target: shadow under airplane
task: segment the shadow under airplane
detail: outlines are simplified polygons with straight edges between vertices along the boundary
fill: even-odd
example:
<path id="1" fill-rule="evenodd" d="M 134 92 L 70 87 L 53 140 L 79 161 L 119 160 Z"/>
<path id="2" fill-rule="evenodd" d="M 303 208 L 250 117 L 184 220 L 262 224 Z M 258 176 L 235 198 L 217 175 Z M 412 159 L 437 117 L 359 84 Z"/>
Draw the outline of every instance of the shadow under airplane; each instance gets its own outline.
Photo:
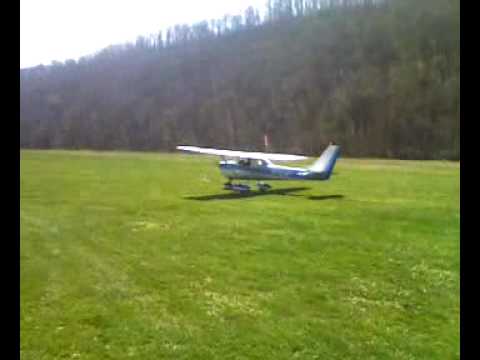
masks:
<path id="1" fill-rule="evenodd" d="M 309 189 L 310 188 L 305 187 L 293 187 L 291 188 L 286 188 L 270 190 L 265 192 L 255 191 L 251 191 L 243 194 L 239 193 L 235 193 L 217 194 L 201 196 L 187 196 L 183 198 L 190 200 L 202 201 L 219 200 L 229 200 L 249 198 L 253 197 L 262 196 L 275 195 L 288 196 L 305 197 L 311 200 L 321 200 L 336 199 L 340 199 L 344 197 L 343 195 L 335 195 L 313 196 L 308 196 L 297 194 L 292 193 Z"/>

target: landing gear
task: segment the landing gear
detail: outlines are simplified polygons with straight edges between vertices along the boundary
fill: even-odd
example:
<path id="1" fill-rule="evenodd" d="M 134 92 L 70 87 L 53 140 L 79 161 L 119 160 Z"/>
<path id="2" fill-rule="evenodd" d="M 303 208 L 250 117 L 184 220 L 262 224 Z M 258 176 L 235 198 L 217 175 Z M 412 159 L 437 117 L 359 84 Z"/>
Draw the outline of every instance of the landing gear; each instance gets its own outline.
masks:
<path id="1" fill-rule="evenodd" d="M 249 185 L 243 184 L 234 184 L 232 183 L 232 179 L 229 179 L 224 185 L 224 189 L 234 191 L 243 194 L 250 192 L 251 188 Z M 258 181 L 257 184 L 256 184 L 260 192 L 265 192 L 272 188 L 269 184 L 268 184 Z"/>
<path id="2" fill-rule="evenodd" d="M 257 186 L 259 190 L 259 191 L 264 192 L 265 192 L 272 188 L 271 187 L 270 185 L 262 182 L 259 182 L 258 181 Z"/>
<path id="3" fill-rule="evenodd" d="M 250 186 L 242 184 L 232 184 L 231 181 L 228 182 L 224 184 L 224 189 L 226 190 L 230 190 L 241 193 L 241 194 L 248 193 L 250 190 Z"/>

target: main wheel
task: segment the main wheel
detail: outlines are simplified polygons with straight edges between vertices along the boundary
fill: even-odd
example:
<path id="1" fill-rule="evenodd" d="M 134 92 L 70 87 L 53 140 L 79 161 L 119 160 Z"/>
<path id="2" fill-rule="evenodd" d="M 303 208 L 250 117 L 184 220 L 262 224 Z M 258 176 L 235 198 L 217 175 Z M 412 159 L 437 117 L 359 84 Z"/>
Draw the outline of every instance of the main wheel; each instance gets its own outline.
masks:
<path id="1" fill-rule="evenodd" d="M 270 188 L 271 190 L 271 186 L 267 184 L 261 183 L 260 183 L 256 185 L 258 186 L 258 187 L 261 192 L 265 192 L 269 190 Z"/>

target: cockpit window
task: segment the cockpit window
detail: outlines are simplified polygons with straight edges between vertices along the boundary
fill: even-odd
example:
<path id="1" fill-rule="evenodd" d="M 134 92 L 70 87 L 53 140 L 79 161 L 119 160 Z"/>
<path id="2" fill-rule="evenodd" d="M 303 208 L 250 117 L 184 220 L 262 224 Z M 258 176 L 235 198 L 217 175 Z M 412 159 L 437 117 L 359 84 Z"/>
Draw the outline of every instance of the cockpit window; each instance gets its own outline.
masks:
<path id="1" fill-rule="evenodd" d="M 243 166 L 250 166 L 251 164 L 251 163 L 250 159 L 240 159 L 239 162 L 240 165 Z"/>
<path id="2" fill-rule="evenodd" d="M 239 165 L 247 167 L 259 167 L 267 165 L 265 164 L 267 163 L 263 160 L 259 159 L 253 159 L 255 160 L 249 159 L 240 159 L 238 162 Z"/>

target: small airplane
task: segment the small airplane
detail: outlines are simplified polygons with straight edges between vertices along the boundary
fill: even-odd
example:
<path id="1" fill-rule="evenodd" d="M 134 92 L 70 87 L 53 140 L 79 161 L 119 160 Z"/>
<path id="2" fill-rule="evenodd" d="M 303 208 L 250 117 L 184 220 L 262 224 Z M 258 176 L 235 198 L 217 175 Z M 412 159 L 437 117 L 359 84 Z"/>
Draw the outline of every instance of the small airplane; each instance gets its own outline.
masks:
<path id="1" fill-rule="evenodd" d="M 225 190 L 230 190 L 241 193 L 250 192 L 250 186 L 243 184 L 233 184 L 232 180 L 236 179 L 241 180 L 256 180 L 259 190 L 264 192 L 272 187 L 262 181 L 265 180 L 317 180 L 324 181 L 329 179 L 333 171 L 335 164 L 340 152 L 340 147 L 337 145 L 330 144 L 313 165 L 307 168 L 301 168 L 277 165 L 271 161 L 295 161 L 308 159 L 304 156 L 285 154 L 225 150 L 190 146 L 177 146 L 178 150 L 203 154 L 220 156 L 221 160 L 219 164 L 221 172 L 229 181 L 223 185 Z"/>

